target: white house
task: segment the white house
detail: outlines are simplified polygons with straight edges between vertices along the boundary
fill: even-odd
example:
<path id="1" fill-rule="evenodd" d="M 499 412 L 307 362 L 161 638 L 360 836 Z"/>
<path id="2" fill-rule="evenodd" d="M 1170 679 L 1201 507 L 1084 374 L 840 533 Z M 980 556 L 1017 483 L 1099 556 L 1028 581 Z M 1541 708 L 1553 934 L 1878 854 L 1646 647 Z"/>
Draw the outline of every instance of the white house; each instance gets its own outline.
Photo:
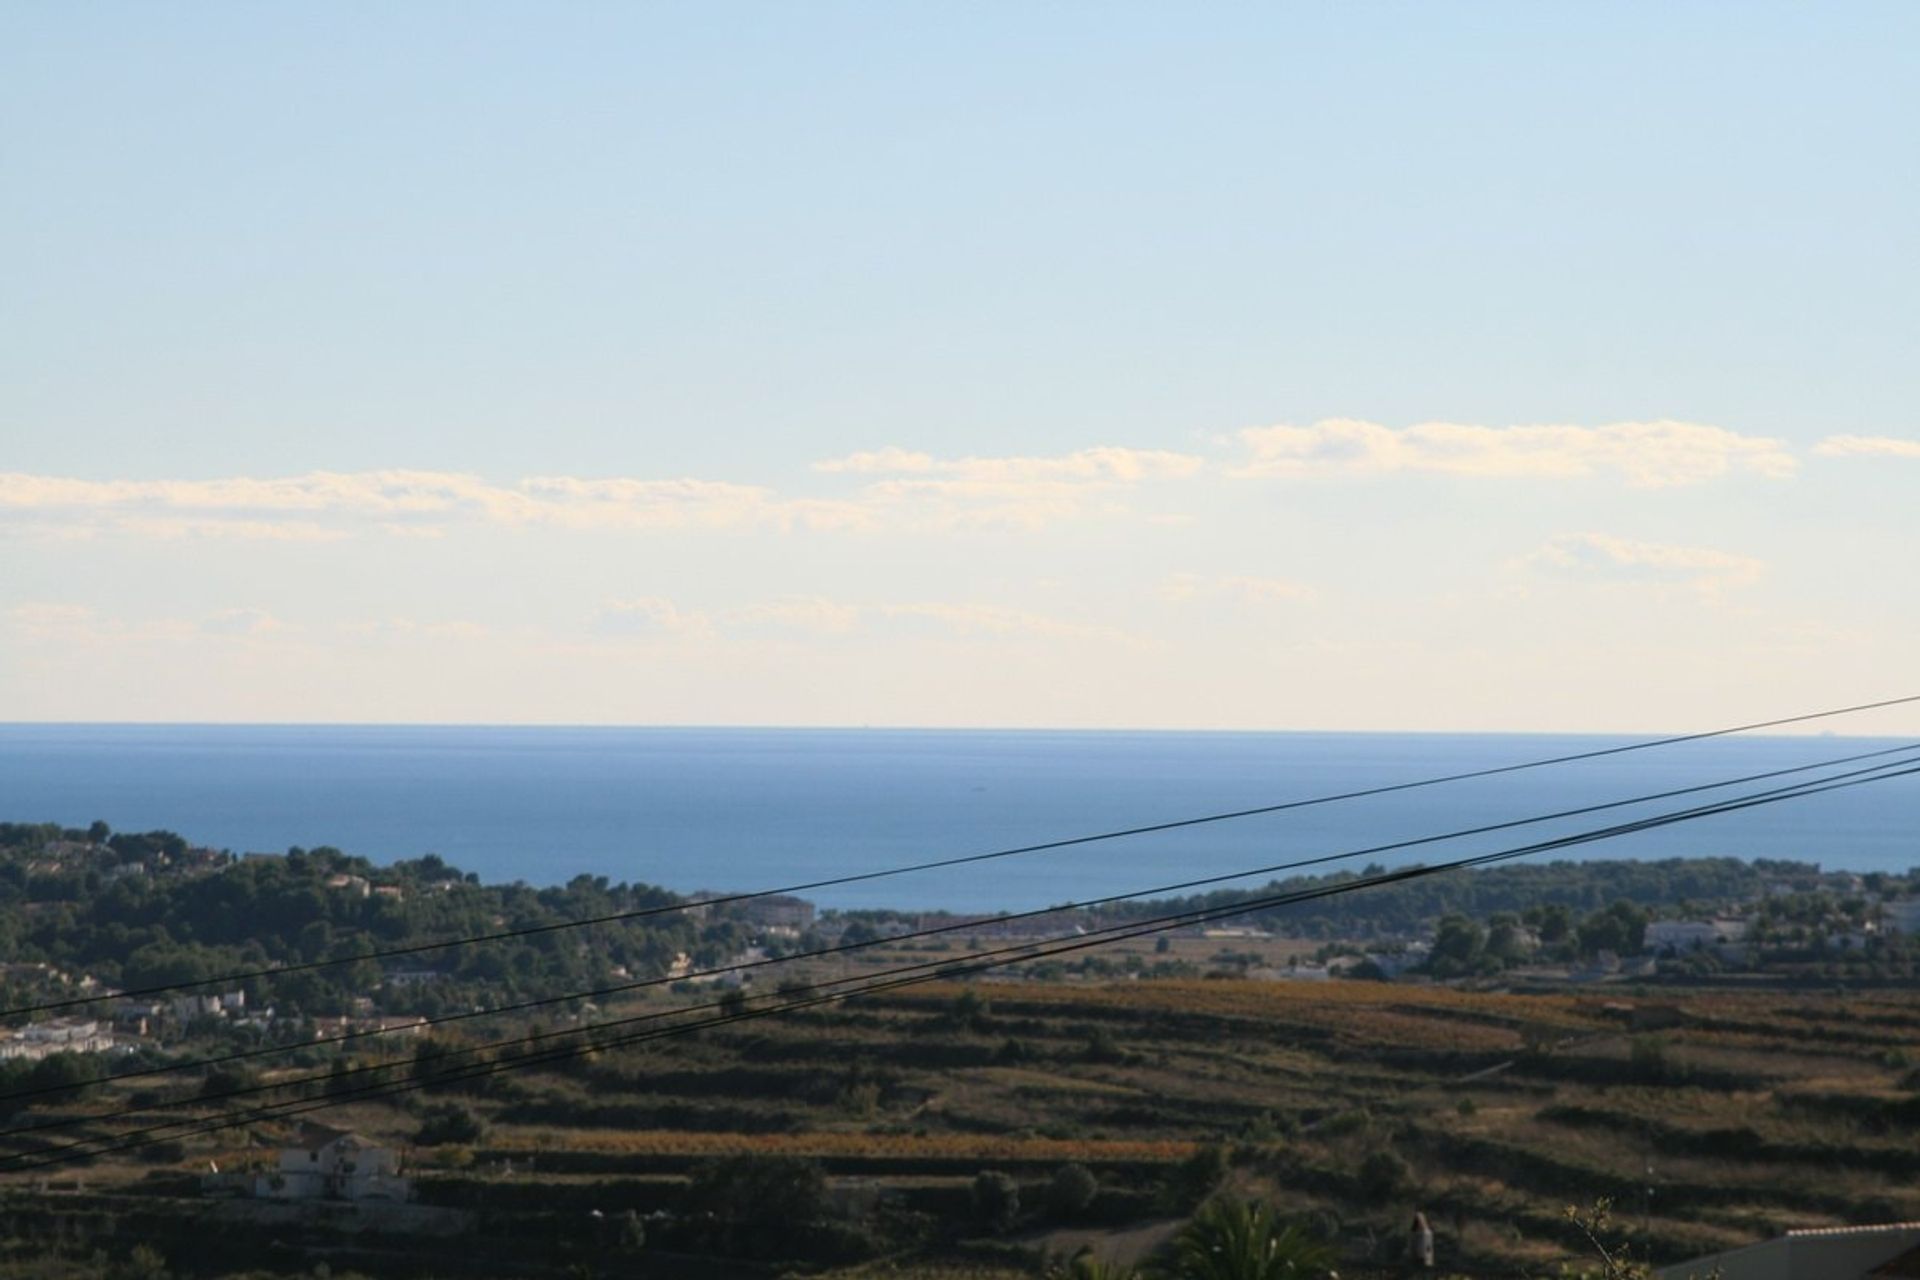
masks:
<path id="1" fill-rule="evenodd" d="M 1910 935 L 1920 933 L 1920 898 L 1908 898 L 1884 903 L 1881 908 L 1884 927 Z"/>
<path id="2" fill-rule="evenodd" d="M 275 1171 L 256 1176 L 253 1189 L 255 1197 L 294 1200 L 312 1199 L 405 1201 L 411 1197 L 411 1182 L 400 1174 L 399 1156 L 391 1149 L 373 1146 L 352 1133 L 312 1124 L 303 1126 L 298 1143 L 281 1151 Z"/>
<path id="3" fill-rule="evenodd" d="M 1796 1230 L 1769 1241 L 1686 1261 L 1658 1270 L 1656 1280 L 1680 1280 L 1717 1275 L 1723 1280 L 1875 1280 L 1920 1274 L 1920 1221 L 1863 1226 Z"/>
<path id="4" fill-rule="evenodd" d="M 17 1032 L 0 1035 L 0 1060 L 15 1059 L 38 1060 L 59 1053 L 93 1053 L 110 1051 L 114 1046 L 113 1035 L 91 1019 L 68 1018 L 42 1023 L 31 1023 Z"/>
<path id="5" fill-rule="evenodd" d="M 1368 953 L 1365 958 L 1374 965 L 1384 978 L 1391 980 L 1410 970 L 1426 964 L 1431 956 L 1431 945 L 1424 941 L 1413 941 L 1398 951 L 1388 952 Z"/>
<path id="6" fill-rule="evenodd" d="M 1736 942 L 1746 935 L 1746 922 L 1742 920 L 1717 918 L 1708 920 L 1668 920 L 1651 922 L 1645 927 L 1644 946 L 1655 954 L 1670 950 L 1679 953 Z"/>

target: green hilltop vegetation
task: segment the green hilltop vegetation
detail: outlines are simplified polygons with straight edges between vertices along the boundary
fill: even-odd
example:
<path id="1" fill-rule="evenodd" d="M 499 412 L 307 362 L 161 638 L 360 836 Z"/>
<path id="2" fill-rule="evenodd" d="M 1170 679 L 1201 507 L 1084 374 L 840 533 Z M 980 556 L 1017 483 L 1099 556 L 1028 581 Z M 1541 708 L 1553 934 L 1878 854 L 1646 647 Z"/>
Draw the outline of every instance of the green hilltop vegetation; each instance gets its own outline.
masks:
<path id="1" fill-rule="evenodd" d="M 284 964 L 340 960 L 411 943 L 512 931 L 670 905 L 682 899 L 661 889 L 580 875 L 561 886 L 483 885 L 432 855 L 382 866 L 328 847 L 244 857 L 192 847 L 174 832 L 112 833 L 102 824 L 78 830 L 43 824 L 0 824 L 0 953 L 17 964 L 37 962 L 123 989 L 185 983 Z M 431 1015 L 474 1002 L 605 986 L 618 972 L 663 973 L 678 952 L 689 952 L 697 963 L 716 963 L 744 943 L 745 931 L 728 920 L 702 926 L 673 912 L 656 918 L 541 934 L 414 956 L 407 967 L 431 972 L 436 980 L 392 988 L 383 994 L 385 1012 Z M 249 984 L 250 1004 L 270 998 L 284 1017 L 336 1012 L 381 983 L 383 968 L 369 961 Z"/>
<path id="2" fill-rule="evenodd" d="M 0 823 L 0 947 L 12 985 L 47 985 L 30 966 L 123 989 L 185 983 L 287 964 L 347 961 L 335 967 L 244 984 L 250 1005 L 273 1004 L 282 1019 L 336 1013 L 378 988 L 382 1013 L 427 1015 L 511 999 L 604 987 L 626 978 L 663 974 L 680 955 L 702 970 L 723 965 L 757 942 L 772 956 L 941 923 L 944 917 L 881 911 L 828 912 L 806 930 L 768 938 L 740 908 L 678 913 L 423 953 L 399 963 L 430 981 L 382 984 L 395 962 L 349 962 L 369 952 L 432 941 L 516 931 L 679 904 L 685 899 L 662 888 L 582 875 L 554 887 L 484 883 L 433 855 L 381 865 L 327 846 L 245 857 L 195 846 L 173 832 L 124 833 L 54 824 Z M 1715 857 L 1642 862 L 1621 860 L 1515 863 L 1382 885 L 1279 908 L 1256 909 L 1228 921 L 1284 937 L 1363 947 L 1427 937 L 1448 919 L 1487 928 L 1522 923 L 1567 959 L 1637 950 L 1646 921 L 1758 903 L 1773 916 L 1829 898 L 1856 917 L 1865 901 L 1910 894 L 1917 878 L 1871 874 L 1840 888 L 1814 864 Z M 1227 909 L 1258 898 L 1335 889 L 1381 872 L 1378 865 L 1187 897 L 1114 904 L 1074 917 L 1079 922 L 1119 923 L 1176 912 Z M 1177 977 L 1195 970 L 1165 961 L 1148 972 Z M 1097 955 L 1080 963 L 1104 971 Z M 1073 971 L 1056 962 L 1050 977 Z"/>
<path id="3" fill-rule="evenodd" d="M 1516 862 L 1380 885 L 1365 891 L 1248 913 L 1243 921 L 1292 936 L 1333 939 L 1408 936 L 1428 929 L 1443 916 L 1458 915 L 1484 920 L 1501 913 L 1522 913 L 1556 906 L 1581 915 L 1625 902 L 1658 914 L 1717 909 L 1757 899 L 1776 887 L 1817 892 L 1824 880 L 1817 864 L 1763 859 L 1748 861 L 1726 856 L 1649 861 L 1621 860 Z M 1373 863 L 1358 870 L 1277 879 L 1257 888 L 1222 890 L 1143 905 L 1136 914 L 1157 914 L 1164 910 L 1213 909 L 1270 896 L 1325 890 L 1383 873 L 1384 867 Z M 1876 874 L 1862 878 L 1869 890 L 1898 883 L 1902 877 Z"/>

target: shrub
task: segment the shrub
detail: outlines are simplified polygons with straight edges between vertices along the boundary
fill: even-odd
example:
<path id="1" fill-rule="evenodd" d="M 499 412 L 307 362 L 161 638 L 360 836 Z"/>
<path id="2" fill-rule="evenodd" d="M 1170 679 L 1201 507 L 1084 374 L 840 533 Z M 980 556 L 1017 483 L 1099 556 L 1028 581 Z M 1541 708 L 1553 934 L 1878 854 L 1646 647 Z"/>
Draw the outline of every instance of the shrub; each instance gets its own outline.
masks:
<path id="1" fill-rule="evenodd" d="M 1357 1171 L 1357 1177 L 1362 1196 L 1375 1202 L 1391 1200 L 1412 1182 L 1412 1168 L 1405 1159 L 1392 1150 L 1383 1148 L 1369 1153 L 1361 1162 Z"/>
<path id="2" fill-rule="evenodd" d="M 1049 1208 L 1057 1216 L 1064 1219 L 1076 1218 L 1090 1206 L 1099 1192 L 1099 1182 L 1083 1164 L 1069 1163 L 1057 1169 L 1048 1186 L 1047 1196 Z"/>
<path id="3" fill-rule="evenodd" d="M 1014 1179 L 1003 1172 L 987 1171 L 978 1175 L 972 1184 L 971 1197 L 975 1216 L 981 1225 L 991 1230 L 1002 1231 L 1014 1225 L 1019 1216 L 1019 1188 Z"/>
<path id="4" fill-rule="evenodd" d="M 463 1145 L 478 1142 L 484 1135 L 484 1125 L 470 1109 L 456 1103 L 444 1103 L 428 1108 L 414 1142 L 422 1146 Z"/>
<path id="5" fill-rule="evenodd" d="M 715 1160 L 694 1171 L 688 1194 L 690 1204 L 722 1221 L 733 1224 L 756 1223 L 778 1223 L 791 1227 L 816 1221 L 825 1215 L 827 1195 L 825 1174 L 813 1160 L 781 1155 L 746 1155 Z"/>
<path id="6" fill-rule="evenodd" d="M 1168 1208 L 1183 1211 L 1206 1200 L 1225 1178 L 1229 1167 L 1228 1153 L 1223 1146 L 1209 1145 L 1199 1149 L 1172 1170 L 1162 1191 Z"/>
<path id="7" fill-rule="evenodd" d="M 1130 1060 L 1131 1056 L 1120 1044 L 1107 1028 L 1097 1028 L 1090 1036 L 1082 1054 L 1083 1060 L 1095 1064 L 1122 1064 Z"/>

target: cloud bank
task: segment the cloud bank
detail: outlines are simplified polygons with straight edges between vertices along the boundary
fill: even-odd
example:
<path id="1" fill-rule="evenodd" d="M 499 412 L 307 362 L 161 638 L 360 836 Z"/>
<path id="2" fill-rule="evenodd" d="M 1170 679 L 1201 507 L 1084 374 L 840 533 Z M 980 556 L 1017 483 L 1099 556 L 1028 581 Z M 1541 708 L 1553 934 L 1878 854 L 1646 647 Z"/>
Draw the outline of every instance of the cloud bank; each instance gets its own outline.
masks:
<path id="1" fill-rule="evenodd" d="M 586 530 L 860 528 L 871 519 L 854 504 L 810 499 L 783 499 L 765 487 L 706 480 L 533 476 L 507 486 L 459 472 L 379 470 L 358 472 L 315 472 L 279 478 L 238 477 L 209 480 L 96 481 L 0 472 L 0 514 L 69 532 L 103 527 L 149 537 L 218 536 L 262 540 L 325 540 L 363 526 L 435 537 L 447 521 L 463 520 L 511 526 L 543 525 Z"/>
<path id="2" fill-rule="evenodd" d="M 1589 580 L 1657 584 L 1680 584 L 1707 591 L 1750 584 L 1763 575 L 1765 564 L 1757 559 L 1710 548 L 1656 544 L 1589 532 L 1558 536 L 1522 560 L 1527 567 Z"/>
<path id="3" fill-rule="evenodd" d="M 1839 435 L 1821 440 L 1812 451 L 1822 457 L 1895 457 L 1920 459 L 1920 440 L 1916 440 L 1881 436 Z"/>
<path id="4" fill-rule="evenodd" d="M 1741 472 L 1779 480 L 1793 475 L 1799 465 L 1781 440 L 1743 435 L 1720 427 L 1675 421 L 1625 422 L 1593 427 L 1566 425 L 1524 425 L 1501 427 L 1434 422 L 1397 429 L 1353 419 L 1328 419 L 1307 427 L 1279 425 L 1246 429 L 1238 434 L 1247 458 L 1230 473 L 1241 478 L 1295 477 L 1326 473 L 1361 475 L 1419 472 L 1478 477 L 1546 479 L 1614 475 L 1637 487 L 1663 487 L 1693 484 Z"/>
<path id="5" fill-rule="evenodd" d="M 1729 476 L 1791 477 L 1799 464 L 1781 441 L 1707 425 L 1669 420 L 1607 424 L 1490 426 L 1433 422 L 1398 428 L 1352 419 L 1327 419 L 1309 426 L 1275 425 L 1241 430 L 1229 455 L 1212 458 L 1173 450 L 1102 446 L 1057 454 L 947 457 L 891 446 L 815 462 L 810 469 L 819 493 L 786 493 L 768 486 L 713 479 L 535 475 L 503 482 L 459 471 L 392 469 L 311 472 L 279 477 L 97 480 L 0 472 L 0 531 L 27 529 L 40 536 L 86 538 L 104 531 L 152 540 L 211 538 L 267 542 L 325 542 L 370 533 L 431 539 L 465 525 L 617 532 L 674 531 L 916 533 L 978 529 L 1029 532 L 1068 520 L 1130 517 L 1166 529 L 1192 522 L 1193 516 L 1156 506 L 1151 494 L 1223 480 L 1412 474 L 1534 480 L 1611 478 L 1640 489 L 1694 485 Z M 1920 456 L 1920 440 L 1834 435 L 1812 450 L 1821 457 Z"/>

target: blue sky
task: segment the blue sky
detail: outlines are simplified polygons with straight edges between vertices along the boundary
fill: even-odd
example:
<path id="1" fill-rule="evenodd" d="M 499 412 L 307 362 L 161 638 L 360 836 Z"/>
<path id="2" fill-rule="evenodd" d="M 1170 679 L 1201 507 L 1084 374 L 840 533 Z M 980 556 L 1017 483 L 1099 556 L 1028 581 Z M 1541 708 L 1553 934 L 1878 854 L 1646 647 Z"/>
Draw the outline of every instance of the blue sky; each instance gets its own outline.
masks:
<path id="1" fill-rule="evenodd" d="M 1657 728 L 1900 692 L 1920 613 L 1898 588 L 1916 533 L 1920 12 L 1909 5 L 462 5 L 5 6 L 0 25 L 0 241 L 9 246 L 0 369 L 0 718 L 1139 725 L 1299 728 Z"/>

